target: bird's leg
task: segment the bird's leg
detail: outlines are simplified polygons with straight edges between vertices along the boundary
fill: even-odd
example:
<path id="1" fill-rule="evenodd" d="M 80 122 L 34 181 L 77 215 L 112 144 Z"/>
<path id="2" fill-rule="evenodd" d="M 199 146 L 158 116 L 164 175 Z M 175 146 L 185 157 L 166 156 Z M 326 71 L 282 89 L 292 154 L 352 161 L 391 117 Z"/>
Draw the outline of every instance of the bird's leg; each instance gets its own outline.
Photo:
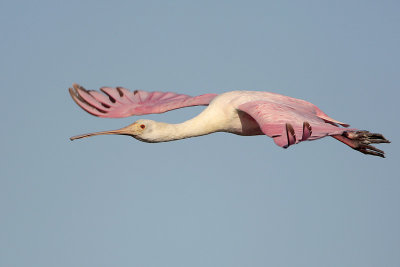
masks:
<path id="1" fill-rule="evenodd" d="M 376 133 L 371 133 L 367 131 L 349 131 L 344 133 L 341 135 L 337 135 L 331 136 L 334 138 L 342 142 L 356 150 L 362 153 L 377 156 L 385 158 L 384 151 L 378 149 L 370 144 L 389 143 L 391 142 L 385 138 L 382 134 Z"/>
<path id="2" fill-rule="evenodd" d="M 293 127 L 290 123 L 286 123 L 286 130 L 288 146 L 292 145 L 296 143 L 296 138 L 295 131 Z"/>
<path id="3" fill-rule="evenodd" d="M 311 135 L 312 133 L 312 129 L 311 125 L 307 122 L 303 122 L 303 130 L 302 139 L 300 140 L 304 141 L 308 139 Z"/>

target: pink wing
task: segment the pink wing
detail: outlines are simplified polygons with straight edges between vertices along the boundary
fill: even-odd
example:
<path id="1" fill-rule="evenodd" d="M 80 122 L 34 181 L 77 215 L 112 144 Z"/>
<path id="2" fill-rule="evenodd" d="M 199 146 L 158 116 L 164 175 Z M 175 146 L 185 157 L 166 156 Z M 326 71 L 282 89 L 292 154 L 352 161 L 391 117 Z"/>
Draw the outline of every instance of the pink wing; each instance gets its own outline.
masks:
<path id="1" fill-rule="evenodd" d="M 149 92 L 138 90 L 132 92 L 127 89 L 120 87 L 113 88 L 109 87 L 104 87 L 99 89 L 105 94 L 91 90 L 87 90 L 77 84 L 73 84 L 73 88 L 70 88 L 69 91 L 73 99 L 82 109 L 95 116 L 107 118 L 120 118 L 135 115 L 140 115 L 158 113 L 162 113 L 171 110 L 190 106 L 207 105 L 218 95 L 215 94 L 208 94 L 192 97 L 187 95 L 168 92 Z"/>
<path id="2" fill-rule="evenodd" d="M 331 120 L 336 121 L 332 119 L 328 121 L 326 118 L 322 118 L 314 112 L 310 112 L 303 110 L 300 111 L 292 106 L 279 103 L 272 102 L 261 100 L 263 101 L 255 101 L 246 103 L 239 106 L 238 109 L 248 114 L 257 121 L 263 133 L 270 137 L 272 137 L 277 145 L 286 148 L 291 145 L 307 140 L 313 140 L 324 137 L 328 135 L 339 135 L 346 131 L 352 131 L 358 129 L 344 129 L 332 124 Z"/>

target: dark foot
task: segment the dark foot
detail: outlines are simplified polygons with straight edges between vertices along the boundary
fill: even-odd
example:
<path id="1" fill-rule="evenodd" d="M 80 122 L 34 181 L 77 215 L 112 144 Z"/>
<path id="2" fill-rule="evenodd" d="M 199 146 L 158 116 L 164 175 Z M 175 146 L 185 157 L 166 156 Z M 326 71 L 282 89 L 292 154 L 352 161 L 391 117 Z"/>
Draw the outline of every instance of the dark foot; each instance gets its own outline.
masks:
<path id="1" fill-rule="evenodd" d="M 356 150 L 360 151 L 362 153 L 377 156 L 384 158 L 384 151 L 376 148 L 369 144 L 390 143 L 390 141 L 385 138 L 382 134 L 375 133 L 371 133 L 367 131 L 358 131 L 356 132 L 344 132 L 343 135 L 352 141 L 352 143 L 351 147 Z"/>

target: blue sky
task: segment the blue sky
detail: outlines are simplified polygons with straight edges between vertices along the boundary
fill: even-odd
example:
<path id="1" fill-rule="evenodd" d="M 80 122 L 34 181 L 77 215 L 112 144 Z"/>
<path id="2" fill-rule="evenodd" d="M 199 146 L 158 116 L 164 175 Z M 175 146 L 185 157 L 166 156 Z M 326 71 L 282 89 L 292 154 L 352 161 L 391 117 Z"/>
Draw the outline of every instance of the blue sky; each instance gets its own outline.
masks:
<path id="1" fill-rule="evenodd" d="M 0 178 L 0 266 L 309 266 L 400 266 L 400 185 L 398 145 L 399 120 L 400 4 L 395 1 L 92 1 L 0 1 L 0 79 L 2 86 L 2 110 Z M 275 92 L 307 100 L 317 105 L 330 116 L 358 128 L 382 133 L 393 143 L 379 146 L 388 154 L 386 159 L 363 155 L 330 138 L 300 144 L 283 151 L 265 136 L 243 137 L 221 133 L 169 143 L 147 144 L 125 136 L 105 136 L 70 142 L 69 137 L 81 133 L 119 128 L 139 118 L 103 119 L 90 116 L 73 103 L 67 90 L 74 81 L 90 89 L 106 86 L 123 86 L 131 89 L 170 91 L 194 95 L 244 89 Z M 201 106 L 161 114 L 139 117 L 174 123 L 191 118 L 201 111 Z"/>

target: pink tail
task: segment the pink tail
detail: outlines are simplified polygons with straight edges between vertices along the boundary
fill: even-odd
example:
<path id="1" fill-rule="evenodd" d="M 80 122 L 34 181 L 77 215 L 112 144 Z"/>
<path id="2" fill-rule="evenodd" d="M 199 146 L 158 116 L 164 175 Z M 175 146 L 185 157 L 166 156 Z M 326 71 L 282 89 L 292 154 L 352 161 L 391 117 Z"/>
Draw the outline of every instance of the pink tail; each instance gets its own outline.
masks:
<path id="1" fill-rule="evenodd" d="M 371 133 L 367 131 L 347 131 L 340 135 L 333 135 L 332 137 L 340 141 L 354 149 L 362 153 L 377 156 L 385 158 L 384 151 L 376 148 L 369 144 L 390 143 L 390 141 L 385 138 L 382 134 L 376 133 Z"/>

